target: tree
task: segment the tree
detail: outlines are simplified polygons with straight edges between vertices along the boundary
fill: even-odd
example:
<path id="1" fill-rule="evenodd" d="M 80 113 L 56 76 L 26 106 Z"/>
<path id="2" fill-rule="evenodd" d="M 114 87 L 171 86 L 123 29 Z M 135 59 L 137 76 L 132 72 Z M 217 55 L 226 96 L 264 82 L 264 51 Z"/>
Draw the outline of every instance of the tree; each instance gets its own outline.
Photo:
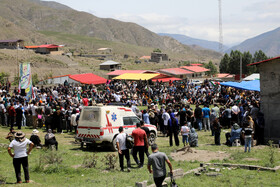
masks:
<path id="1" fill-rule="evenodd" d="M 226 53 L 222 59 L 221 60 L 219 68 L 221 74 L 222 73 L 227 73 L 228 72 L 228 68 L 230 60 L 230 58 L 228 54 Z"/>
<path id="2" fill-rule="evenodd" d="M 212 62 L 212 60 L 211 62 L 210 60 L 208 64 L 204 64 L 204 67 L 208 69 L 209 69 L 211 70 L 206 73 L 208 75 L 214 75 L 218 73 L 217 68 Z"/>
<path id="3" fill-rule="evenodd" d="M 161 50 L 157 48 L 158 49 L 154 49 L 153 52 L 161 53 Z"/>
<path id="4" fill-rule="evenodd" d="M 268 58 L 265 53 L 261 50 L 257 51 L 254 53 L 253 62 L 259 62 L 265 60 L 269 59 Z"/>
<path id="5" fill-rule="evenodd" d="M 239 51 L 238 50 L 234 51 L 231 51 L 230 55 L 230 59 L 228 73 L 233 74 L 239 74 L 240 72 L 240 59 L 242 55 L 243 54 Z"/>
<path id="6" fill-rule="evenodd" d="M 244 52 L 242 56 L 242 74 L 246 74 L 249 75 L 255 72 L 256 71 L 256 67 L 254 66 L 246 66 L 249 64 L 253 63 L 253 58 L 250 52 L 248 51 L 249 52 Z"/>
<path id="7" fill-rule="evenodd" d="M 10 75 L 8 74 L 10 73 L 0 72 L 0 85 L 2 85 L 6 84 L 6 82 Z"/>
<path id="8" fill-rule="evenodd" d="M 32 84 L 35 85 L 39 83 L 38 74 L 33 74 L 32 77 Z"/>

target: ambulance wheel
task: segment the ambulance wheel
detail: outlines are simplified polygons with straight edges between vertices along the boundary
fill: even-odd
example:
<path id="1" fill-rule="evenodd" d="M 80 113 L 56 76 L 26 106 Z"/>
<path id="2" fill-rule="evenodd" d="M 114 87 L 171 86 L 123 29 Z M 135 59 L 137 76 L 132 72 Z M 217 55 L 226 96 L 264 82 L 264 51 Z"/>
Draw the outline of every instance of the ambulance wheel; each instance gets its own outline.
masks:
<path id="1" fill-rule="evenodd" d="M 154 132 L 150 132 L 149 141 L 149 145 L 153 145 L 155 143 L 156 139 L 156 134 Z"/>
<path id="2" fill-rule="evenodd" d="M 117 151 L 118 150 L 117 147 L 116 142 L 116 138 L 115 136 L 110 146 L 110 149 L 113 151 Z"/>
<path id="3" fill-rule="evenodd" d="M 83 141 L 82 143 L 81 141 L 81 149 L 83 149 L 84 145 Z"/>

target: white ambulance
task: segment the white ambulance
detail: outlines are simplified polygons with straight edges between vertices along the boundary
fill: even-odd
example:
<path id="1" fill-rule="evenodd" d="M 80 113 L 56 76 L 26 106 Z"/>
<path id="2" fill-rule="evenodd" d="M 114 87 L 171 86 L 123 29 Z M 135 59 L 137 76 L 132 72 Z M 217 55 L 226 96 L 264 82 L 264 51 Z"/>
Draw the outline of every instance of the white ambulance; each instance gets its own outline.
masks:
<path id="1" fill-rule="evenodd" d="M 89 144 L 105 146 L 109 145 L 112 150 L 116 150 L 116 137 L 119 132 L 118 130 L 120 126 L 123 126 L 125 134 L 131 135 L 133 130 L 136 128 L 136 124 L 141 121 L 130 108 L 119 106 L 106 106 L 100 105 L 102 106 L 89 106 L 83 107 L 79 121 L 79 124 L 77 130 L 76 140 L 80 140 L 82 148 L 84 144 L 89 145 Z M 154 144 L 157 136 L 157 130 L 155 125 L 149 125 L 145 124 L 145 126 L 149 128 L 150 132 L 149 143 Z"/>

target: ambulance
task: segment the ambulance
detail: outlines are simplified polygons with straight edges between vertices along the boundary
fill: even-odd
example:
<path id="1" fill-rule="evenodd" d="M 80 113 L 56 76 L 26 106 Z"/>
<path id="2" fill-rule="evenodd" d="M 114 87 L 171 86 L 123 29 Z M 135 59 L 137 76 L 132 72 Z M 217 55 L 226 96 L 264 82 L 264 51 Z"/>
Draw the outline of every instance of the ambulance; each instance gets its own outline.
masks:
<path id="1" fill-rule="evenodd" d="M 136 124 L 141 121 L 130 108 L 119 106 L 106 106 L 100 105 L 102 106 L 87 106 L 83 107 L 79 121 L 79 126 L 78 124 L 77 131 L 76 140 L 81 141 L 81 148 L 84 144 L 88 146 L 92 144 L 96 146 L 98 145 L 103 146 L 110 146 L 111 149 L 115 151 L 116 150 L 116 137 L 119 132 L 118 130 L 120 126 L 123 126 L 125 134 L 131 135 L 133 130 L 136 128 Z M 149 128 L 150 131 L 149 144 L 154 144 L 157 136 L 157 130 L 155 125 L 149 125 L 145 124 L 145 126 Z"/>

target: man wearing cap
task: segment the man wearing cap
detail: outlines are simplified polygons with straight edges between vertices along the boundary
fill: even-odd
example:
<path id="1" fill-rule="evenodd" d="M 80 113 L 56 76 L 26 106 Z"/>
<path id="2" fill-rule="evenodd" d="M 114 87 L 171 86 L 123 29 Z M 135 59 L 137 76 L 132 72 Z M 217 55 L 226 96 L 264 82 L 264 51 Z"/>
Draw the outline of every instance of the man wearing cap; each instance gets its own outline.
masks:
<path id="1" fill-rule="evenodd" d="M 23 167 L 25 178 L 26 183 L 29 183 L 30 178 L 29 180 L 28 161 L 28 156 L 33 148 L 34 145 L 29 139 L 25 138 L 25 134 L 23 132 L 19 131 L 15 134 L 15 140 L 13 140 L 10 144 L 8 148 L 8 152 L 9 154 L 13 159 L 13 163 L 17 180 L 17 183 L 22 183 L 21 176 L 21 164 Z M 27 144 L 29 147 L 28 151 L 26 151 Z M 14 149 L 14 153 L 13 154 L 11 150 L 12 148 Z"/>
<path id="2" fill-rule="evenodd" d="M 151 147 L 153 153 L 148 157 L 148 163 L 147 167 L 150 173 L 153 173 L 154 181 L 157 187 L 161 187 L 164 180 L 166 176 L 166 164 L 164 163 L 167 163 L 169 167 L 171 175 L 172 175 L 173 171 L 172 172 L 172 167 L 171 163 L 168 158 L 166 154 L 158 151 L 158 147 L 157 144 L 153 144 Z M 151 168 L 152 165 L 152 170 Z"/>

